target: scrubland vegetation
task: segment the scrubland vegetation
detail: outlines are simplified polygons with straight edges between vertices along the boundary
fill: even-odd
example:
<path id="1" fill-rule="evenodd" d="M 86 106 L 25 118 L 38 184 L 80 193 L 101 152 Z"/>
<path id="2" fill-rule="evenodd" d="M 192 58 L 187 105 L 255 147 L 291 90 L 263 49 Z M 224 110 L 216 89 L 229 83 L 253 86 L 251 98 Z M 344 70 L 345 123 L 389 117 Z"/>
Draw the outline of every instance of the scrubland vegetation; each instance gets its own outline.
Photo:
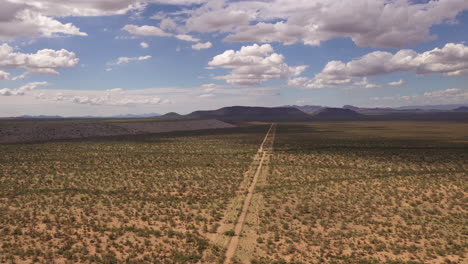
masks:
<path id="1" fill-rule="evenodd" d="M 36 144 L 0 144 L 0 263 L 194 263 L 198 262 L 211 263 L 221 262 L 224 257 L 224 249 L 210 243 L 206 235 L 216 232 L 227 204 L 237 193 L 240 182 L 267 130 L 267 125 L 251 128 L 233 129 L 222 131 L 181 132 L 168 135 L 125 137 L 83 141 L 70 141 Z"/>
<path id="2" fill-rule="evenodd" d="M 0 144 L 0 263 L 223 263 L 227 241 L 236 235 L 233 229 L 253 174 L 259 163 L 258 155 L 253 159 L 268 129 L 267 124 L 232 129 L 175 133 L 164 135 L 139 135 L 104 139 L 74 140 L 36 144 Z M 267 157 L 256 185 L 233 263 L 367 263 L 406 264 L 429 263 L 467 263 L 467 241 L 468 125 L 464 123 L 432 122 L 311 122 L 307 123 L 278 123 L 273 150 Z"/>
<path id="3" fill-rule="evenodd" d="M 249 211 L 249 216 L 237 256 L 239 261 L 259 263 L 467 263 L 466 251 L 468 239 L 467 219 L 468 147 L 468 124 L 455 123 L 363 122 L 345 123 L 280 124 L 277 129 L 274 151 L 269 168 L 257 185 L 256 194 Z"/>

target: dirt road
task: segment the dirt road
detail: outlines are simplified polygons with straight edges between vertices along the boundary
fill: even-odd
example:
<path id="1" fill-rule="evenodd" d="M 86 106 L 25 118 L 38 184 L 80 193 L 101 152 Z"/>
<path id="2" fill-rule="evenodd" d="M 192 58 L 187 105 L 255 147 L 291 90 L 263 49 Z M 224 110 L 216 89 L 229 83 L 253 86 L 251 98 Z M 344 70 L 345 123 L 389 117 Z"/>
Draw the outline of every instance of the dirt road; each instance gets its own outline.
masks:
<path id="1" fill-rule="evenodd" d="M 273 123 L 267 133 L 258 151 L 258 154 L 261 155 L 261 159 L 257 168 L 251 184 L 249 188 L 248 187 L 248 192 L 245 198 L 240 216 L 238 218 L 234 230 L 235 234 L 231 239 L 228 245 L 225 257 L 224 264 L 230 264 L 233 257 L 237 248 L 245 219 L 250 205 L 254 190 L 260 173 L 264 164 L 265 157 L 267 156 L 272 149 L 276 128 L 276 124 Z"/>

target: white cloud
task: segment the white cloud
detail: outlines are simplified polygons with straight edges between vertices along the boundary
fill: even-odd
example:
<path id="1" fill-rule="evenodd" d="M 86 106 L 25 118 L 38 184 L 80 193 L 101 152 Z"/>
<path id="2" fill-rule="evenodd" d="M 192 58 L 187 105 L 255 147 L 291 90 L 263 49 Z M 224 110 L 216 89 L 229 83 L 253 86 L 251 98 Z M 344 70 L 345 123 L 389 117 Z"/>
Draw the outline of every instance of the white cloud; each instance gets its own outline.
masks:
<path id="1" fill-rule="evenodd" d="M 131 10 L 139 9 L 143 8 L 141 3 L 150 1 L 120 0 L 69 0 L 65 1 L 49 0 L 9 0 L 9 2 L 13 2 L 26 8 L 37 10 L 45 15 L 52 16 L 104 16 L 109 15 L 124 14 Z"/>
<path id="2" fill-rule="evenodd" d="M 334 1 L 312 0 L 283 0 L 261 1 L 208 1 L 199 8 L 182 12 L 180 16 L 184 23 L 184 28 L 188 31 L 207 33 L 215 32 L 230 33 L 224 40 L 229 41 L 252 42 L 280 42 L 287 44 L 302 42 L 307 45 L 319 45 L 326 40 L 343 37 L 350 38 L 359 46 L 366 46 L 392 48 L 399 48 L 438 37 L 430 34 L 430 28 L 434 25 L 446 23 L 455 19 L 457 15 L 468 8 L 468 2 L 463 0 L 429 1 L 422 3 L 406 0 L 372 0 Z"/>
<path id="3" fill-rule="evenodd" d="M 449 76 L 457 76 L 468 75 L 468 69 L 463 69 L 465 70 L 458 70 L 450 72 L 447 72 L 446 75 Z"/>
<path id="4" fill-rule="evenodd" d="M 76 104 L 99 106 L 121 106 L 132 107 L 140 105 L 152 105 L 167 104 L 171 101 L 167 99 L 162 99 L 158 96 L 150 95 L 152 94 L 145 95 L 144 93 L 140 93 L 141 90 L 127 91 L 121 88 L 115 88 L 113 89 L 108 89 L 104 91 L 89 91 L 87 94 L 82 91 L 68 90 L 63 90 L 53 96 L 42 96 L 42 99 L 65 102 Z"/>
<path id="5" fill-rule="evenodd" d="M 211 83 L 207 84 L 204 84 L 199 87 L 202 88 L 203 92 L 211 93 L 212 92 L 216 90 L 217 89 L 224 87 L 223 85 L 213 84 L 215 83 Z"/>
<path id="6" fill-rule="evenodd" d="M 320 88 L 335 87 L 342 84 L 351 84 L 355 78 L 387 74 L 398 72 L 412 72 L 419 75 L 440 73 L 450 76 L 459 75 L 468 71 L 468 47 L 462 44 L 447 43 L 442 49 L 438 48 L 422 53 L 418 53 L 412 50 L 405 49 L 401 50 L 394 54 L 387 52 L 378 51 L 367 54 L 360 58 L 351 61 L 347 63 L 340 61 L 330 61 L 320 73 L 316 74 L 313 80 L 301 77 L 300 79 L 290 81 L 289 84 L 309 88 Z"/>
<path id="7" fill-rule="evenodd" d="M 380 85 L 374 84 L 369 82 L 368 78 L 367 77 L 363 77 L 362 81 L 354 82 L 354 86 L 355 85 L 365 88 L 376 88 L 380 87 Z"/>
<path id="8" fill-rule="evenodd" d="M 230 69 L 232 70 L 228 75 L 222 76 L 217 76 L 216 79 L 224 80 L 228 83 L 234 85 L 253 85 L 273 79 L 288 78 L 299 75 L 308 67 L 304 65 L 292 67 L 284 63 L 285 59 L 283 55 L 275 53 L 270 44 L 259 45 L 255 44 L 250 46 L 244 46 L 238 51 L 228 50 L 221 54 L 216 56 L 209 62 L 209 66 Z"/>
<path id="9" fill-rule="evenodd" d="M 132 61 L 142 61 L 147 60 L 153 57 L 148 55 L 147 56 L 131 57 L 119 57 L 116 61 L 115 63 L 108 63 L 108 65 L 119 65 L 128 63 Z"/>
<path id="10" fill-rule="evenodd" d="M 47 89 L 37 89 L 29 92 L 22 96 L 0 97 L 0 111 L 2 116 L 40 115 L 83 116 L 87 115 L 100 116 L 134 113 L 134 114 L 156 112 L 161 114 L 174 111 L 183 114 L 199 109 L 205 108 L 208 101 L 211 109 L 220 108 L 227 105 L 248 105 L 275 106 L 284 104 L 281 97 L 277 96 L 279 88 L 267 87 L 226 87 L 218 88 L 213 92 L 204 91 L 202 87 L 181 88 L 177 87 L 165 87 L 125 90 L 125 94 L 110 92 L 103 90 L 79 90 Z M 200 94 L 215 94 L 215 97 L 199 98 Z M 95 98 L 104 97 L 108 95 L 110 99 L 106 103 L 103 99 L 99 101 Z M 85 98 L 77 98 L 74 103 L 70 101 L 73 97 L 88 97 L 89 100 Z M 160 104 L 153 104 L 158 101 L 152 98 L 161 98 Z M 103 103 L 98 106 L 97 102 Z M 139 104 L 141 102 L 148 104 Z M 93 99 L 94 102 L 88 101 Z"/>
<path id="11" fill-rule="evenodd" d="M 178 34 L 180 35 L 175 35 L 175 38 L 186 41 L 193 42 L 197 42 L 201 40 L 197 38 L 192 37 L 194 36 L 183 34 Z"/>
<path id="12" fill-rule="evenodd" d="M 67 67 L 73 67 L 78 64 L 79 60 L 74 53 L 64 49 L 60 50 L 43 49 L 36 52 L 37 53 L 30 54 L 15 52 L 12 47 L 5 43 L 6 44 L 0 45 L 0 68 L 9 69 L 15 69 L 22 68 L 27 70 L 27 74 L 48 74 L 57 75 L 59 74 L 58 70 Z M 16 77 L 14 79 L 21 79 L 25 75 Z"/>
<path id="13" fill-rule="evenodd" d="M 180 40 L 192 42 L 197 42 L 201 40 L 199 39 L 187 34 L 174 34 L 167 32 L 160 28 L 155 26 L 150 26 L 146 25 L 140 26 L 134 25 L 128 24 L 130 25 L 125 25 L 122 29 L 133 35 L 146 36 L 172 37 L 174 37 Z"/>
<path id="14" fill-rule="evenodd" d="M 149 44 L 145 42 L 141 42 L 140 45 L 141 47 L 147 49 L 145 48 L 149 48 Z"/>
<path id="15" fill-rule="evenodd" d="M 0 89 L 0 96 L 8 96 L 17 95 L 16 92 L 15 93 L 12 89 L 6 88 L 2 88 L 4 89 Z"/>
<path id="16" fill-rule="evenodd" d="M 164 101 L 157 97 L 141 99 L 128 98 L 114 99 L 108 96 L 95 97 L 81 96 L 75 96 L 70 98 L 64 98 L 66 99 L 61 98 L 61 100 L 67 100 L 70 102 L 79 104 L 94 105 L 117 106 L 126 106 L 147 105 L 155 105 L 160 104 Z"/>
<path id="17" fill-rule="evenodd" d="M 164 30 L 173 30 L 177 28 L 177 24 L 173 19 L 169 18 L 163 18 L 160 23 L 160 27 Z M 154 15 L 152 18 L 154 19 Z"/>
<path id="18" fill-rule="evenodd" d="M 145 36 L 158 36 L 165 37 L 172 36 L 172 34 L 166 32 L 159 28 L 158 27 L 145 25 L 141 26 L 134 25 L 128 24 L 130 25 L 125 25 L 122 29 L 126 31 L 131 34 Z"/>
<path id="19" fill-rule="evenodd" d="M 377 97 L 373 97 L 368 99 L 375 101 L 384 101 L 403 102 L 403 104 L 428 104 L 426 105 L 435 104 L 451 104 L 466 103 L 468 99 L 468 92 L 466 89 L 450 88 L 449 89 L 433 91 L 417 95 L 393 96 Z"/>
<path id="20" fill-rule="evenodd" d="M 193 31 L 205 33 L 216 32 L 230 32 L 235 31 L 236 28 L 241 25 L 248 25 L 251 20 L 255 19 L 255 12 L 249 12 L 244 5 L 237 8 L 232 8 L 226 5 L 221 1 L 213 1 L 191 12 L 189 18 L 185 22 L 185 26 L 189 31 Z"/>
<path id="21" fill-rule="evenodd" d="M 212 43 L 210 42 L 206 42 L 204 43 L 199 43 L 192 45 L 192 49 L 197 50 L 208 49 L 212 47 Z"/>
<path id="22" fill-rule="evenodd" d="M 435 98 L 441 98 L 454 97 L 466 100 L 468 100 L 468 91 L 455 88 L 450 88 L 450 89 L 435 91 L 431 92 L 427 92 L 423 94 L 424 97 Z"/>
<path id="23" fill-rule="evenodd" d="M 47 37 L 45 38 L 56 37 L 62 35 L 66 35 L 87 36 L 87 34 L 80 31 L 80 29 L 70 23 L 64 24 L 52 18 L 31 10 L 26 9 L 22 10 L 16 10 L 14 14 L 10 14 L 0 13 L 0 39 L 8 39 L 21 36 L 36 37 Z M 0 5 L 6 4 L 0 0 Z"/>
<path id="24" fill-rule="evenodd" d="M 359 46 L 366 46 L 398 48 L 437 38 L 429 32 L 433 25 L 453 22 L 458 14 L 468 9 L 468 2 L 464 0 L 427 1 L 419 3 L 407 0 L 362 0 L 346 1 L 296 0 L 244 1 L 232 1 L 218 0 L 214 1 L 194 0 L 71 0 L 67 1 L 47 0 L 0 0 L 0 37 L 11 38 L 19 36 L 50 37 L 61 35 L 87 35 L 71 23 L 63 23 L 55 19 L 56 17 L 83 16 L 100 16 L 122 14 L 133 12 L 138 15 L 150 3 L 181 5 L 194 5 L 189 8 L 170 13 L 159 13 L 154 17 L 160 20 L 160 27 L 128 25 L 124 27 L 132 34 L 148 36 L 167 36 L 172 35 L 164 30 L 174 30 L 185 33 L 194 32 L 208 33 L 219 32 L 229 34 L 224 40 L 247 42 L 280 42 L 287 44 L 302 42 L 307 45 L 317 45 L 329 39 L 344 37 L 350 38 Z"/>
<path id="25" fill-rule="evenodd" d="M 208 98 L 216 96 L 213 94 L 202 94 L 197 97 L 204 98 Z"/>
<path id="26" fill-rule="evenodd" d="M 402 79 L 401 79 L 398 81 L 389 82 L 388 85 L 393 86 L 400 86 L 404 84 L 406 82 Z"/>
<path id="27" fill-rule="evenodd" d="M 0 96 L 22 96 L 29 91 L 33 90 L 40 86 L 49 85 L 49 83 L 47 82 L 30 82 L 32 83 L 28 83 L 16 89 L 12 89 L 6 88 L 0 89 Z"/>
<path id="28" fill-rule="evenodd" d="M 9 73 L 4 71 L 0 71 L 0 80 L 8 80 L 10 79 L 10 75 Z"/>

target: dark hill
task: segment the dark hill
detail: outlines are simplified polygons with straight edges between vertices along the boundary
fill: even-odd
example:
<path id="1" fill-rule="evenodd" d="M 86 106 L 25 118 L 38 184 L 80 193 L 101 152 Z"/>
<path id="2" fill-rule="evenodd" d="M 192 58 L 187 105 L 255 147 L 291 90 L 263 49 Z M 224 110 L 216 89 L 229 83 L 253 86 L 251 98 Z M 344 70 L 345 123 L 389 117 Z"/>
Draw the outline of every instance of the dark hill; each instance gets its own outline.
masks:
<path id="1" fill-rule="evenodd" d="M 185 118 L 192 119 L 216 119 L 228 121 L 306 121 L 311 120 L 311 116 L 295 108 L 283 107 L 268 108 L 266 107 L 255 107 L 235 106 L 230 107 L 225 107 L 217 110 L 205 111 L 196 111 L 183 117 Z"/>
<path id="2" fill-rule="evenodd" d="M 320 110 L 324 109 L 326 107 L 314 105 L 301 105 L 303 106 L 295 105 L 286 105 L 282 107 L 294 108 L 298 109 L 306 113 L 311 113 Z"/>
<path id="3" fill-rule="evenodd" d="M 158 117 L 158 119 L 174 119 L 172 120 L 180 119 L 184 116 L 174 112 L 168 112 L 170 113 L 167 113 Z"/>
<path id="4" fill-rule="evenodd" d="M 468 107 L 464 106 L 459 107 L 452 110 L 454 111 L 459 112 L 468 112 Z"/>
<path id="5" fill-rule="evenodd" d="M 345 109 L 354 110 L 352 111 L 357 111 L 361 108 L 355 106 L 349 105 L 345 105 L 341 108 Z"/>
<path id="6" fill-rule="evenodd" d="M 339 120 L 347 120 L 358 119 L 364 116 L 350 109 L 336 108 L 326 108 L 322 110 L 320 110 L 312 114 L 312 117 L 315 119 Z"/>

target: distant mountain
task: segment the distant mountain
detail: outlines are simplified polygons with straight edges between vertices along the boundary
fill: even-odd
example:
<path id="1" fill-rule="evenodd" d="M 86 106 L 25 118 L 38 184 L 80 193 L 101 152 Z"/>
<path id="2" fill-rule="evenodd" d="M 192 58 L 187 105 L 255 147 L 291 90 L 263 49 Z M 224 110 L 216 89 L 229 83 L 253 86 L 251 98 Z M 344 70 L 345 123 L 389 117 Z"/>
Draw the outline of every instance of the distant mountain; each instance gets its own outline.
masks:
<path id="1" fill-rule="evenodd" d="M 174 112 L 168 112 L 170 113 L 167 113 L 158 117 L 158 119 L 172 119 L 177 120 L 175 119 L 180 119 L 184 116 Z"/>
<path id="2" fill-rule="evenodd" d="M 349 105 L 345 105 L 341 108 L 346 109 L 347 109 L 355 111 L 359 110 L 360 108 L 355 106 Z"/>
<path id="3" fill-rule="evenodd" d="M 395 109 L 406 110 L 414 109 L 425 110 L 444 110 L 449 111 L 447 110 L 452 110 L 459 107 L 467 107 L 468 105 L 468 104 L 447 104 L 445 105 L 426 105 L 408 106 L 404 106 L 395 108 Z"/>
<path id="4" fill-rule="evenodd" d="M 110 118 L 143 118 L 156 117 L 161 115 L 157 113 L 148 113 L 146 114 L 134 114 L 118 115 L 110 116 Z"/>
<path id="5" fill-rule="evenodd" d="M 300 110 L 306 113 L 310 113 L 327 108 L 323 106 L 309 105 L 305 105 L 301 106 L 297 105 L 286 105 L 281 107 L 295 108 Z"/>
<path id="6" fill-rule="evenodd" d="M 310 115 L 315 119 L 319 119 L 336 120 L 347 120 L 358 119 L 364 116 L 360 114 L 355 111 L 350 109 L 336 108 L 327 108 L 320 110 Z"/>
<path id="7" fill-rule="evenodd" d="M 453 111 L 460 112 L 468 112 L 468 107 L 464 106 L 460 106 L 462 107 L 458 107 L 454 109 L 453 110 Z"/>
<path id="8" fill-rule="evenodd" d="M 20 118 L 40 118 L 45 119 L 60 118 L 64 118 L 64 117 L 56 115 L 55 116 L 41 115 L 36 116 L 28 115 L 24 115 L 22 116 L 17 117 Z"/>
<path id="9" fill-rule="evenodd" d="M 231 107 L 225 107 L 217 110 L 201 111 L 196 111 L 189 114 L 181 116 L 174 113 L 169 113 L 176 119 L 216 119 L 226 121 L 304 121 L 311 120 L 311 116 L 295 108 L 285 107 L 274 107 L 276 108 L 260 107 L 233 106 Z M 163 119 L 167 119 L 167 115 L 159 117 Z"/>
<path id="10" fill-rule="evenodd" d="M 368 108 L 358 107 L 350 105 L 345 105 L 341 108 L 352 110 L 360 114 L 367 115 L 383 115 L 395 113 L 401 113 L 409 111 L 422 111 L 420 110 L 411 110 L 395 109 L 387 107 L 382 107 Z"/>

